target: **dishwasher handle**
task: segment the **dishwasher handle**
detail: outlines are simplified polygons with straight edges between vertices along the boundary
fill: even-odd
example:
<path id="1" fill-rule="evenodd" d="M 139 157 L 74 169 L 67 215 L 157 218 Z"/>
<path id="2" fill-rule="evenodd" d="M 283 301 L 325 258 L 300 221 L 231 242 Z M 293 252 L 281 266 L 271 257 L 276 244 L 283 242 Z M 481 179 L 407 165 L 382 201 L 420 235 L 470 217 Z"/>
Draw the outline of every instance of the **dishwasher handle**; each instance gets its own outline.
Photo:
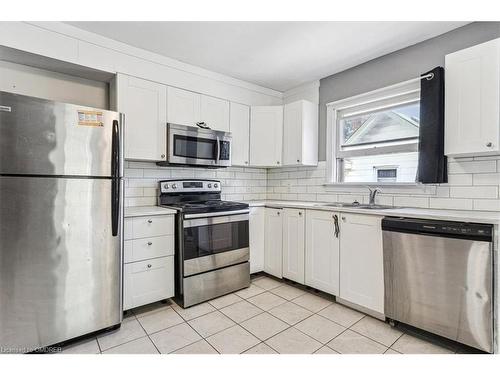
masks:
<path id="1" fill-rule="evenodd" d="M 493 242 L 493 225 L 489 224 L 468 223 L 464 222 L 444 221 L 410 218 L 385 217 L 382 221 L 382 230 L 385 231 L 424 235 L 478 241 Z"/>

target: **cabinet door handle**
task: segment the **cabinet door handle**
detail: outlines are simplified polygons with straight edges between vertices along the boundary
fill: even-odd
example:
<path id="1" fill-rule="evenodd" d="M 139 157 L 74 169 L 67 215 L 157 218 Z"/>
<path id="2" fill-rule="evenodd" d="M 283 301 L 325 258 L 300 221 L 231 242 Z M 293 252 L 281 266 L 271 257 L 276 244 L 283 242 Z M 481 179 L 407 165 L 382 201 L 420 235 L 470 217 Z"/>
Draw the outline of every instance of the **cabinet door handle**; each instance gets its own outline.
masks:
<path id="1" fill-rule="evenodd" d="M 280 216 L 280 211 L 279 212 L 278 210 L 277 215 Z"/>
<path id="2" fill-rule="evenodd" d="M 302 212 L 300 210 L 299 212 L 299 216 L 302 216 Z"/>
<path id="3" fill-rule="evenodd" d="M 488 147 L 492 147 L 493 146 L 492 142 L 487 142 L 489 143 L 486 143 L 487 148 Z"/>
<path id="4" fill-rule="evenodd" d="M 148 269 L 152 267 L 151 263 L 150 265 L 149 263 L 147 266 Z"/>
<path id="5" fill-rule="evenodd" d="M 149 218 L 147 222 L 150 224 L 152 223 L 152 220 L 150 219 Z"/>
<path id="6" fill-rule="evenodd" d="M 165 159 L 166 154 L 165 156 L 165 154 L 161 154 L 161 158 L 164 159 Z"/>
<path id="7" fill-rule="evenodd" d="M 147 245 L 150 246 L 152 245 L 152 242 L 148 242 Z"/>
<path id="8" fill-rule="evenodd" d="M 339 233 L 340 229 L 339 231 L 338 216 L 336 215 L 334 215 L 334 225 L 335 229 L 334 233 L 336 238 L 340 237 L 339 236 Z"/>

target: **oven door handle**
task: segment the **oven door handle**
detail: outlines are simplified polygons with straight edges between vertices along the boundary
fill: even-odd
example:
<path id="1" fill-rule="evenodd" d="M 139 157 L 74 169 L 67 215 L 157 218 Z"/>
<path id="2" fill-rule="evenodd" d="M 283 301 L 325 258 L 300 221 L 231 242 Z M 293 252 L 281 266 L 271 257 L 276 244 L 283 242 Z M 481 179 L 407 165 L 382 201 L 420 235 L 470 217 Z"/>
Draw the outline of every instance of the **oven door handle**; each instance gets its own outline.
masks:
<path id="1" fill-rule="evenodd" d="M 209 213 L 191 214 L 186 214 L 184 215 L 184 219 L 204 218 L 220 216 L 227 216 L 234 215 L 247 214 L 251 211 L 248 209 L 243 209 L 241 210 L 230 211 L 216 212 Z"/>

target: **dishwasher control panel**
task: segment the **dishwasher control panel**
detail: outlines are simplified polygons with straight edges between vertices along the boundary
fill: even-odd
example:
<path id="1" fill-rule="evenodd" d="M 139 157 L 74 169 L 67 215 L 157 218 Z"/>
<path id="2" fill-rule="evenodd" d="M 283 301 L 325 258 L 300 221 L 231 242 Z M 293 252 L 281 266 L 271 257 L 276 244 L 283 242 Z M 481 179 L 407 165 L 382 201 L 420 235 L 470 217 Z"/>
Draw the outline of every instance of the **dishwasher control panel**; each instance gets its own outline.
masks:
<path id="1" fill-rule="evenodd" d="M 441 221 L 409 218 L 387 217 L 382 220 L 382 230 L 409 233 L 424 234 L 448 237 L 453 237 L 492 242 L 493 230 L 493 225 L 487 224 L 469 223 L 461 222 Z"/>

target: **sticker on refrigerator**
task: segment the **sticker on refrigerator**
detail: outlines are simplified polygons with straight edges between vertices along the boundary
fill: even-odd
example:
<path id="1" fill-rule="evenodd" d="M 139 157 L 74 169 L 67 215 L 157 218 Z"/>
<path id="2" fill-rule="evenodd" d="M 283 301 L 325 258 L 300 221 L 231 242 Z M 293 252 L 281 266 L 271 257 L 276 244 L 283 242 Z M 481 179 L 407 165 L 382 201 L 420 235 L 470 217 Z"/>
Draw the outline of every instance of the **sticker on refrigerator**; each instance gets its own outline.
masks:
<path id="1" fill-rule="evenodd" d="M 0 105 L 0 111 L 7 112 L 11 112 L 11 108 L 10 106 L 6 106 Z"/>
<path id="2" fill-rule="evenodd" d="M 101 127 L 104 125 L 103 122 L 103 113 L 99 111 L 78 110 L 78 125 L 81 126 L 88 126 Z"/>

